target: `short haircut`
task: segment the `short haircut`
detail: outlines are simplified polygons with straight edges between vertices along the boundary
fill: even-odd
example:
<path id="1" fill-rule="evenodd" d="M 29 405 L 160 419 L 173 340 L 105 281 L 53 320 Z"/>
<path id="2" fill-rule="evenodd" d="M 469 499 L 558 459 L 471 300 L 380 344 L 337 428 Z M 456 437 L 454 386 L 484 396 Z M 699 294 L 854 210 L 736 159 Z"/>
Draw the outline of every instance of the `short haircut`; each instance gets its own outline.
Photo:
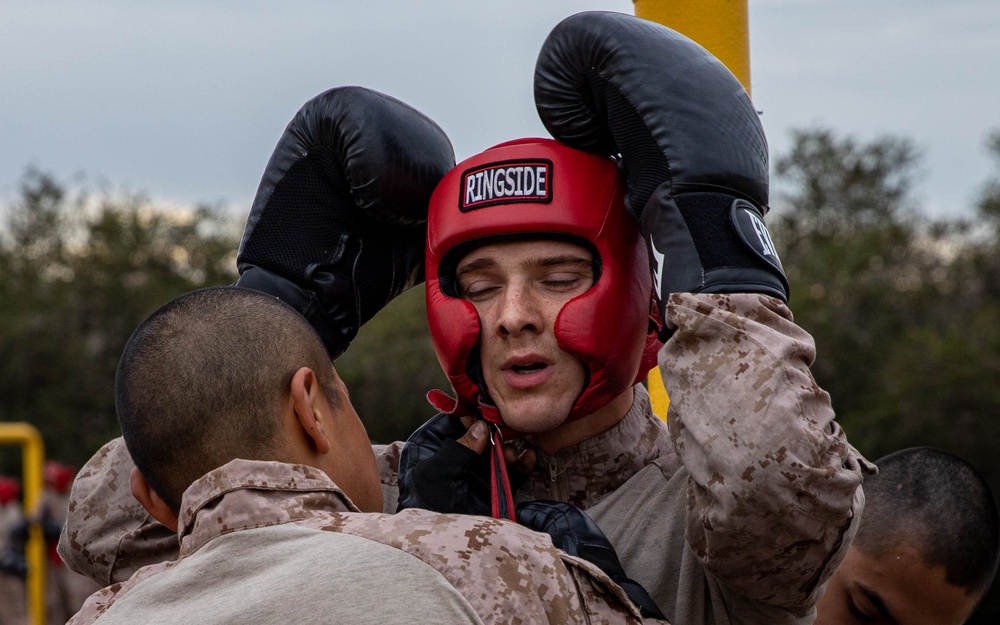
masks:
<path id="1" fill-rule="evenodd" d="M 927 566 L 944 568 L 947 582 L 964 589 L 971 594 L 981 594 L 987 590 L 996 572 L 1000 553 L 1000 519 L 995 498 L 987 482 L 969 463 L 951 454 L 929 447 L 907 448 L 877 460 L 878 475 L 865 478 L 863 486 L 866 503 L 855 544 L 865 554 L 877 557 L 904 543 L 918 550 Z"/>
<path id="2" fill-rule="evenodd" d="M 321 389 L 335 408 L 345 400 L 337 394 L 333 366 L 320 339 L 302 316 L 272 296 L 240 287 L 214 287 L 187 293 L 165 304 L 146 319 L 131 335 L 118 365 L 115 385 L 117 414 L 128 451 L 149 485 L 177 513 L 184 490 L 202 475 L 234 459 L 268 460 L 281 459 L 280 416 L 294 373 L 303 366 L 315 371 Z"/>

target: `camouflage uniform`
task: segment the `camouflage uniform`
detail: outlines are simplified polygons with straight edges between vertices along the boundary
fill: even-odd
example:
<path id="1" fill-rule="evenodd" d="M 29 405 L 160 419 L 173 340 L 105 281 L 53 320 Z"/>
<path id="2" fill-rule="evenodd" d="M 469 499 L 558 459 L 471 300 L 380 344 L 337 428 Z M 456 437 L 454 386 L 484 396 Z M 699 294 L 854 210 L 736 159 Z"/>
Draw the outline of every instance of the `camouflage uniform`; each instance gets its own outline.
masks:
<path id="1" fill-rule="evenodd" d="M 634 385 L 633 403 L 623 419 L 609 430 L 550 455 L 535 448 L 537 464 L 516 494 L 517 501 L 538 500 L 564 501 L 585 509 L 618 488 L 641 469 L 673 448 L 665 423 L 652 413 L 648 391 L 642 384 Z M 373 445 L 382 480 L 385 512 L 396 511 L 398 499 L 397 475 L 403 442 L 397 442 L 390 445 Z M 523 439 L 518 439 L 514 445 L 520 450 L 530 445 Z"/>
<path id="2" fill-rule="evenodd" d="M 596 491 L 609 493 L 587 509 L 617 548 L 627 573 L 644 585 L 672 621 L 683 623 L 812 623 L 815 600 L 851 542 L 863 504 L 861 473 L 874 470 L 848 443 L 834 416 L 827 394 L 816 385 L 808 369 L 816 353 L 811 337 L 793 323 L 789 309 L 776 300 L 758 295 L 675 295 L 667 307 L 667 322 L 676 332 L 660 352 L 660 367 L 671 398 L 669 439 L 663 439 L 661 425 L 650 416 L 646 394 L 638 388 L 634 405 L 621 426 L 580 445 L 587 452 L 574 457 L 575 447 L 559 452 L 555 458 L 567 464 L 555 470 L 557 482 L 545 479 L 550 466 L 543 455 L 521 497 L 556 498 L 561 493 L 585 506 L 594 501 L 578 495 L 582 487 L 562 488 L 572 476 L 593 462 L 600 470 L 587 476 Z M 127 473 L 132 466 L 123 445 L 101 450 L 82 472 L 73 494 L 75 507 L 60 544 L 60 554 L 78 570 L 118 581 L 137 565 L 172 558 L 145 512 L 128 495 Z M 384 491 L 394 497 L 399 443 L 377 449 Z M 594 463 L 596 441 L 619 449 Z M 604 483 L 600 474 L 607 467 L 628 466 Z M 123 484 L 104 491 L 104 484 L 124 479 Z"/>
<path id="3" fill-rule="evenodd" d="M 103 586 L 126 580 L 140 567 L 177 558 L 177 535 L 153 520 L 131 495 L 129 476 L 134 466 L 120 437 L 100 449 L 79 472 L 71 492 L 70 514 L 59 541 L 59 554 L 70 568 L 94 579 Z M 619 487 L 645 466 L 673 448 L 664 423 L 652 414 L 648 394 L 641 385 L 637 385 L 632 406 L 620 423 L 606 432 L 549 456 L 539 450 L 537 467 L 518 493 L 518 499 L 554 499 L 585 507 Z M 396 511 L 398 496 L 397 475 L 402 441 L 387 445 L 372 446 L 381 478 L 385 513 Z"/>
<path id="4" fill-rule="evenodd" d="M 811 624 L 823 583 L 842 560 L 857 528 L 864 499 L 860 487 L 863 472 L 875 470 L 847 441 L 835 419 L 828 395 L 817 386 L 808 369 L 816 353 L 811 337 L 793 323 L 790 311 L 780 301 L 756 294 L 703 295 L 677 294 L 669 299 L 666 322 L 676 331 L 659 354 L 659 363 L 671 400 L 668 423 L 675 450 L 637 474 L 622 488 L 587 510 L 614 544 L 629 574 L 645 586 L 669 619 L 676 623 Z"/>
<path id="5" fill-rule="evenodd" d="M 641 385 L 635 385 L 632 406 L 620 422 L 607 431 L 550 455 L 535 448 L 537 463 L 526 483 L 518 489 L 517 500 L 551 500 L 568 502 L 585 509 L 615 491 L 644 467 L 672 450 L 672 444 L 665 423 L 652 413 L 648 391 Z"/>
<path id="6" fill-rule="evenodd" d="M 155 521 L 131 494 L 130 475 L 134 465 L 121 438 L 116 438 L 103 446 L 79 471 L 72 486 L 67 518 L 58 542 L 58 553 L 69 568 L 91 578 L 102 586 L 125 581 L 141 567 L 176 559 L 179 548 L 177 534 Z"/>
<path id="7" fill-rule="evenodd" d="M 394 515 L 361 513 L 323 472 L 304 465 L 236 460 L 201 477 L 185 493 L 179 518 L 180 558 L 143 568 L 128 580 L 95 593 L 70 623 L 74 625 L 150 622 L 249 623 L 297 622 L 406 623 L 637 623 L 641 621 L 625 594 L 593 565 L 555 550 L 548 537 L 512 523 L 489 518 L 438 514 L 414 509 Z"/>

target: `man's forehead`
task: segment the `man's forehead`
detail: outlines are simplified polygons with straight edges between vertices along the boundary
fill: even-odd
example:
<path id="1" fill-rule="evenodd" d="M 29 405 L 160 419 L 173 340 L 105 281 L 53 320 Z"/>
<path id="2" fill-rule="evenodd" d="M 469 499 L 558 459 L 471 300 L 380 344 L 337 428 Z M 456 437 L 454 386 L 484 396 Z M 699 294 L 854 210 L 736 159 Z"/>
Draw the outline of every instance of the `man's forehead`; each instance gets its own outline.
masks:
<path id="1" fill-rule="evenodd" d="M 543 265 L 578 262 L 589 263 L 593 262 L 593 253 L 586 246 L 563 239 L 549 238 L 533 238 L 524 240 L 511 240 L 487 242 L 465 253 L 459 261 L 457 267 L 458 272 L 472 269 L 509 263 L 532 265 Z"/>
<path id="2" fill-rule="evenodd" d="M 841 567 L 858 593 L 865 595 L 874 607 L 878 608 L 885 621 L 905 625 L 909 623 L 962 623 L 968 618 L 978 602 L 979 597 L 948 581 L 944 567 L 928 564 L 918 549 L 906 544 L 899 544 L 878 555 L 865 554 L 857 545 L 852 545 L 849 552 L 850 563 L 846 562 Z"/>

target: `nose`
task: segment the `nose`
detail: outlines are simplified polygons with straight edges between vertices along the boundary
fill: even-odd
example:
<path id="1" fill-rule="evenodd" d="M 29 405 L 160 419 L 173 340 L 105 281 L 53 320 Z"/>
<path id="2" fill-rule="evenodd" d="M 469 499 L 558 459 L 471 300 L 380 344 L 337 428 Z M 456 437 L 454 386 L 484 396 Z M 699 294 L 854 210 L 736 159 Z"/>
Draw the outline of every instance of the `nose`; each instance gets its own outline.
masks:
<path id="1" fill-rule="evenodd" d="M 544 328 L 545 322 L 537 295 L 529 286 L 521 284 L 509 285 L 504 291 L 498 303 L 498 309 L 495 330 L 501 336 L 517 336 L 524 333 L 541 332 Z"/>

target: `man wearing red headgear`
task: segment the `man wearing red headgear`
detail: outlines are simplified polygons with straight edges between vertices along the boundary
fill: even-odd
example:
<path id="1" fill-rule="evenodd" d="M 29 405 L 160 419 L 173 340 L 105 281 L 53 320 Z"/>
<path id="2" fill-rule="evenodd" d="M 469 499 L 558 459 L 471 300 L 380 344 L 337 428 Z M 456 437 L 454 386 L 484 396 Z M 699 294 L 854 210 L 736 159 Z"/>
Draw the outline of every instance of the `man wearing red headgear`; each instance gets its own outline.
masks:
<path id="1" fill-rule="evenodd" d="M 439 184 L 431 200 L 428 225 L 427 276 L 428 319 L 436 352 L 457 396 L 450 400 L 438 392 L 430 396 L 443 414 L 480 415 L 492 426 L 495 441 L 516 439 L 538 462 L 518 491 L 519 499 L 552 499 L 586 507 L 617 488 L 636 472 L 671 448 L 664 423 L 651 414 L 647 392 L 639 383 L 653 365 L 658 342 L 651 318 L 652 286 L 644 245 L 636 225 L 624 208 L 624 181 L 613 159 L 584 152 L 552 140 L 528 139 L 498 145 L 459 164 Z M 423 479 L 420 464 L 435 448 L 426 437 L 441 435 L 458 426 L 453 419 L 438 417 L 412 435 L 401 460 L 403 507 L 449 508 L 437 499 L 455 496 L 439 479 Z M 490 506 L 460 501 L 462 511 L 513 517 L 512 492 L 503 486 L 504 463 L 496 456 L 491 464 L 498 485 Z M 453 447 L 459 463 L 474 457 Z"/>
<path id="2" fill-rule="evenodd" d="M 20 499 L 21 483 L 17 478 L 0 475 L 0 623 L 16 625 L 26 622 L 25 588 L 26 562 L 22 550 L 14 545 L 13 534 L 23 525 L 23 513 Z"/>
<path id="3" fill-rule="evenodd" d="M 792 323 L 786 278 L 763 221 L 768 199 L 767 145 L 756 111 L 738 80 L 716 59 L 692 41 L 662 26 L 617 13 L 584 13 L 565 19 L 550 35 L 540 53 L 535 76 L 535 102 L 546 128 L 563 143 L 599 155 L 620 155 L 626 181 L 624 209 L 638 224 L 648 255 L 664 343 L 658 361 L 670 397 L 670 448 L 615 488 L 597 485 L 598 497 L 581 503 L 611 540 L 629 574 L 647 589 L 671 623 L 811 623 L 826 581 L 843 558 L 857 527 L 864 501 L 859 484 L 869 465 L 847 442 L 828 400 L 808 371 L 816 352 L 811 337 Z M 587 311 L 586 298 L 599 299 L 601 257 L 588 234 L 575 230 L 583 206 L 604 201 L 605 186 L 585 170 L 543 164 L 545 191 L 531 193 L 510 169 L 528 168 L 533 156 L 526 150 L 512 158 L 486 153 L 461 165 L 444 180 L 432 200 L 428 258 L 428 309 L 438 354 L 459 397 L 453 413 L 476 412 L 489 422 L 575 433 L 573 418 L 584 422 L 612 406 L 619 416 L 623 410 L 614 395 L 589 403 L 597 394 L 590 385 L 616 366 L 625 377 L 636 372 L 627 347 L 642 351 L 628 298 L 617 297 L 622 318 L 599 306 Z M 404 451 L 400 471 L 402 505 L 453 504 L 456 511 L 480 511 L 482 485 L 465 476 L 478 469 L 458 447 L 436 442 L 446 430 L 439 419 L 418 430 Z M 548 288 L 564 283 L 565 291 L 546 300 L 544 283 L 532 289 L 528 272 L 512 270 L 497 236 L 512 233 L 542 241 L 550 253 L 569 259 Z M 595 258 L 593 287 L 586 289 L 587 271 L 572 272 L 573 258 L 586 261 L 588 248 Z M 563 398 L 542 389 L 562 370 L 569 370 Z M 443 497 L 433 478 L 472 493 L 465 500 Z M 495 512 L 504 512 L 503 479 L 490 479 Z M 543 344 L 553 334 L 563 354 L 550 359 L 551 345 L 536 357 L 528 345 Z M 529 429 L 532 441 L 575 440 Z M 483 441 L 467 435 L 460 441 L 477 452 Z M 573 183 L 560 194 L 559 177 Z"/>

